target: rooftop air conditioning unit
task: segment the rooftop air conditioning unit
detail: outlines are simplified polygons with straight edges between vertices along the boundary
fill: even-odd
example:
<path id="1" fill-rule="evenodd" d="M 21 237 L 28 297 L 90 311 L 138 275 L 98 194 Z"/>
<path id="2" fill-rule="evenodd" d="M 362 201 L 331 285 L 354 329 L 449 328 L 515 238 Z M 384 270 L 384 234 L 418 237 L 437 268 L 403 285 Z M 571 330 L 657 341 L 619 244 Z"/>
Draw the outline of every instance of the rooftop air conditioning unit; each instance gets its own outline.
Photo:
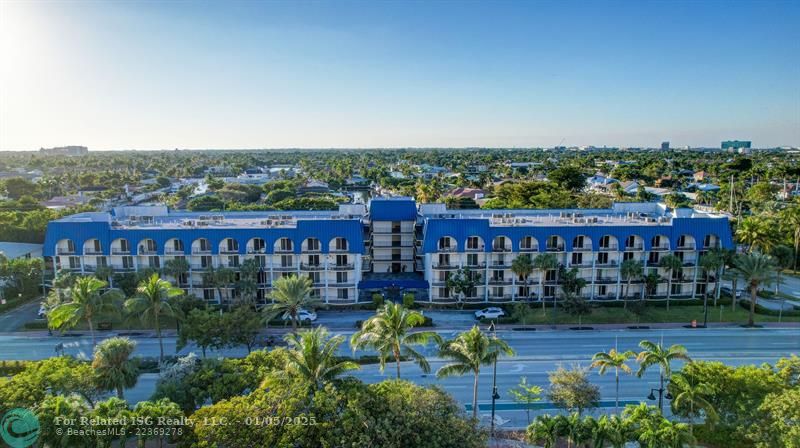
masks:
<path id="1" fill-rule="evenodd" d="M 651 217 L 646 217 L 644 222 L 653 223 L 657 222 L 657 220 L 655 218 Z"/>
<path id="2" fill-rule="evenodd" d="M 270 227 L 268 226 L 272 226 L 273 222 L 271 219 L 266 219 L 268 220 L 264 220 L 260 221 L 260 225 Z"/>
<path id="3" fill-rule="evenodd" d="M 189 227 L 194 227 L 195 225 L 195 221 L 193 220 L 187 220 L 183 222 L 183 225 Z"/>
<path id="4" fill-rule="evenodd" d="M 205 220 L 198 220 L 196 223 L 197 226 L 200 227 L 204 226 L 208 226 L 209 222 Z"/>

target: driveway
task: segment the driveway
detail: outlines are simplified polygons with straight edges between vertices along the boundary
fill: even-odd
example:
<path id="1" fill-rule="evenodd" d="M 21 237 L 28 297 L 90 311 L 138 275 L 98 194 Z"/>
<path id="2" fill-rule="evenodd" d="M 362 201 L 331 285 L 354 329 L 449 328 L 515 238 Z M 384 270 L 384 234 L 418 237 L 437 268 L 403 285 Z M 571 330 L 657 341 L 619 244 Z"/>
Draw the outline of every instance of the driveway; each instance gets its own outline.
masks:
<path id="1" fill-rule="evenodd" d="M 36 299 L 30 302 L 29 302 L 0 315 L 0 333 L 19 331 L 25 323 L 33 320 L 37 318 L 38 311 L 41 299 Z"/>

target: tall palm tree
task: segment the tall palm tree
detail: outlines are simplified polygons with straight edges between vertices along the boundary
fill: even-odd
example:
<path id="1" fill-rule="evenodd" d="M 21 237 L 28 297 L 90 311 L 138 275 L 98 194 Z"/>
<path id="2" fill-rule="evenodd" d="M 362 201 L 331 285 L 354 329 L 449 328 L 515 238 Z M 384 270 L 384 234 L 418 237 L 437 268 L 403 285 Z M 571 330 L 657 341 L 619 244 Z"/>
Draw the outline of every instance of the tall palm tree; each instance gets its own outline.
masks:
<path id="1" fill-rule="evenodd" d="M 135 342 L 127 338 L 115 337 L 103 341 L 95 347 L 92 365 L 95 372 L 95 382 L 100 390 L 115 390 L 118 398 L 123 399 L 123 389 L 134 387 L 137 383 L 139 371 L 136 361 L 130 358 L 136 346 Z"/>
<path id="2" fill-rule="evenodd" d="M 152 324 L 155 329 L 159 342 L 160 353 L 159 360 L 163 361 L 164 353 L 161 329 L 161 317 L 180 318 L 180 312 L 169 299 L 182 295 L 185 291 L 174 287 L 167 281 L 162 279 L 156 273 L 138 283 L 135 296 L 125 301 L 125 309 L 132 316 L 138 315 L 143 323 Z"/>
<path id="3" fill-rule="evenodd" d="M 686 376 L 680 373 L 676 373 L 672 378 L 668 387 L 671 393 L 674 397 L 671 403 L 671 408 L 674 415 L 682 409 L 686 411 L 689 419 L 690 431 L 693 434 L 694 417 L 698 411 L 702 411 L 705 415 L 707 423 L 711 423 L 717 420 L 718 416 L 714 407 L 708 400 L 714 393 L 713 389 L 706 383 L 696 383 L 692 381 Z"/>
<path id="4" fill-rule="evenodd" d="M 318 327 L 310 330 L 287 334 L 283 339 L 290 345 L 287 353 L 289 370 L 307 380 L 312 391 L 316 391 L 326 383 L 335 379 L 347 371 L 360 369 L 359 365 L 352 361 L 341 361 L 337 355 L 338 349 L 345 339 L 340 335 L 330 337 L 325 327 Z"/>
<path id="5" fill-rule="evenodd" d="M 760 286 L 767 286 L 776 280 L 775 264 L 772 257 L 758 252 L 751 252 L 751 253 L 737 257 L 734 263 L 734 271 L 742 278 L 746 281 L 750 289 L 751 299 L 748 326 L 754 326 L 754 319 L 755 307 L 757 300 L 757 293 Z"/>
<path id="6" fill-rule="evenodd" d="M 286 277 L 282 277 L 276 280 L 273 285 L 273 289 L 270 295 L 275 302 L 264 309 L 268 320 L 277 315 L 288 315 L 291 319 L 292 331 L 296 333 L 298 322 L 297 316 L 300 310 L 306 308 L 310 308 L 317 304 L 319 300 L 311 297 L 312 287 L 311 280 L 307 277 L 300 277 L 296 275 Z"/>
<path id="7" fill-rule="evenodd" d="M 626 281 L 626 285 L 625 292 L 623 296 L 624 304 L 624 308 L 627 309 L 627 303 L 632 281 L 641 277 L 643 270 L 643 264 L 641 261 L 633 259 L 629 259 L 622 262 L 620 266 L 620 274 Z"/>
<path id="8" fill-rule="evenodd" d="M 48 314 L 48 325 L 54 329 L 70 329 L 82 321 L 87 323 L 90 332 L 93 348 L 96 342 L 94 325 L 97 319 L 106 316 L 117 316 L 119 308 L 118 304 L 122 298 L 119 291 L 113 290 L 103 291 L 107 283 L 93 276 L 79 277 L 70 288 L 66 295 L 70 301 L 54 307 Z"/>
<path id="9" fill-rule="evenodd" d="M 719 298 L 721 286 L 721 280 L 727 266 L 731 265 L 736 251 L 719 247 L 716 247 L 709 249 L 708 253 L 718 259 L 720 263 L 715 273 L 714 297 L 714 301 L 713 303 L 716 308 L 717 302 Z"/>
<path id="10" fill-rule="evenodd" d="M 780 221 L 781 225 L 787 232 L 791 233 L 793 240 L 794 253 L 793 264 L 793 271 L 797 273 L 797 259 L 800 258 L 800 203 L 796 202 L 780 211 Z"/>
<path id="11" fill-rule="evenodd" d="M 643 340 L 639 345 L 643 350 L 637 355 L 636 360 L 640 365 L 636 375 L 641 378 L 649 367 L 655 366 L 659 366 L 660 382 L 660 388 L 664 390 L 664 380 L 670 378 L 672 374 L 672 363 L 677 360 L 691 361 L 691 360 L 685 347 L 681 345 L 673 345 L 668 348 L 664 348 L 662 344 L 657 344 L 651 341 Z M 659 401 L 659 409 L 663 414 L 663 404 Z"/>
<path id="12" fill-rule="evenodd" d="M 770 252 L 776 243 L 777 237 L 776 227 L 769 219 L 759 216 L 750 216 L 741 221 L 735 233 L 737 239 L 748 247 L 748 252 L 760 251 L 766 253 Z"/>
<path id="13" fill-rule="evenodd" d="M 776 278 L 774 283 L 775 287 L 775 294 L 778 295 L 780 283 L 782 285 L 781 274 L 783 269 L 787 269 L 792 266 L 794 251 L 788 246 L 782 244 L 775 246 L 772 250 L 771 255 L 775 264 L 776 272 Z"/>
<path id="14" fill-rule="evenodd" d="M 533 269 L 533 265 L 530 256 L 526 254 L 522 254 L 515 258 L 512 262 L 511 267 L 511 271 L 520 278 L 522 278 L 524 282 L 524 289 L 526 297 L 530 297 L 528 282 L 528 276 L 532 273 Z"/>
<path id="15" fill-rule="evenodd" d="M 660 259 L 659 263 L 659 267 L 665 270 L 667 277 L 668 283 L 666 301 L 667 299 L 666 306 L 667 311 L 669 311 L 670 299 L 671 295 L 672 275 L 675 272 L 679 272 L 682 268 L 682 261 L 676 256 L 671 254 L 665 256 Z"/>
<path id="16" fill-rule="evenodd" d="M 615 402 L 615 412 L 619 412 L 619 376 L 620 370 L 628 374 L 632 373 L 631 367 L 627 365 L 627 361 L 636 354 L 631 351 L 619 352 L 615 349 L 610 349 L 609 352 L 598 352 L 593 357 L 591 367 L 596 368 L 601 375 L 605 373 L 607 369 L 613 368 L 615 372 L 616 393 Z"/>
<path id="17" fill-rule="evenodd" d="M 477 399 L 479 374 L 481 366 L 491 364 L 501 355 L 513 356 L 514 352 L 508 344 L 501 339 L 487 336 L 477 325 L 470 330 L 461 333 L 454 339 L 444 342 L 440 349 L 439 356 L 452 361 L 440 368 L 437 372 L 437 378 L 444 378 L 457 375 L 462 375 L 472 372 L 474 376 L 473 393 L 473 418 L 477 418 Z"/>
<path id="18" fill-rule="evenodd" d="M 546 271 L 556 269 L 558 266 L 558 261 L 555 255 L 550 253 L 545 253 L 537 256 L 533 261 L 533 268 L 539 271 L 539 292 L 538 290 L 539 297 L 542 302 L 542 308 L 544 313 L 546 313 L 546 309 L 543 292 L 543 288 L 544 274 Z"/>
<path id="19" fill-rule="evenodd" d="M 350 341 L 353 351 L 365 347 L 370 347 L 376 350 L 379 355 L 381 372 L 385 367 L 386 361 L 389 356 L 393 357 L 396 363 L 396 377 L 400 379 L 400 363 L 402 357 L 410 357 L 419 365 L 423 372 L 430 373 L 430 366 L 424 355 L 415 350 L 412 346 L 417 345 L 425 345 L 432 339 L 439 345 L 443 342 L 441 337 L 435 331 L 426 331 L 410 333 L 411 328 L 424 324 L 425 318 L 421 313 L 407 309 L 403 305 L 389 302 L 377 311 L 376 315 L 363 322 L 360 330 L 353 334 Z"/>
<path id="20" fill-rule="evenodd" d="M 683 448 L 687 445 L 692 446 L 696 439 L 692 436 L 690 428 L 686 423 L 675 423 L 666 419 L 661 419 L 656 425 L 652 424 L 645 425 L 640 429 L 638 439 L 641 447 L 648 448 Z"/>
<path id="21" fill-rule="evenodd" d="M 708 285 L 710 282 L 710 275 L 713 271 L 716 274 L 722 266 L 724 262 L 724 260 L 718 256 L 718 254 L 714 252 L 709 252 L 700 257 L 699 264 L 705 273 L 706 289 L 703 298 L 703 306 L 704 314 L 703 327 L 707 326 L 708 314 L 708 294 L 709 296 Z M 717 278 L 717 283 L 720 281 Z"/>

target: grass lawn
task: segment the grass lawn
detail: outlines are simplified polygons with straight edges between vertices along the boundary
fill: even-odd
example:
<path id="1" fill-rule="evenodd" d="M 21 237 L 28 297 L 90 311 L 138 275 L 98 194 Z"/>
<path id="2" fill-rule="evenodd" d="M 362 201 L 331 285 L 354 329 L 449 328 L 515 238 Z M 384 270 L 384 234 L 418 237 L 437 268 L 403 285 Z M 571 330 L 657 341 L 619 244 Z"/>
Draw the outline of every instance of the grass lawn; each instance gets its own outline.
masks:
<path id="1" fill-rule="evenodd" d="M 647 306 L 642 315 L 638 316 L 622 308 L 605 307 L 593 308 L 591 314 L 582 316 L 582 324 L 610 324 L 623 323 L 627 324 L 646 323 L 679 323 L 684 322 L 688 324 L 694 319 L 701 325 L 703 318 L 703 307 L 698 305 L 689 306 L 671 306 L 668 312 L 665 307 Z M 709 305 L 708 323 L 723 322 L 747 322 L 749 313 L 743 308 L 732 309 L 730 305 L 715 308 Z M 548 308 L 546 315 L 542 314 L 541 308 L 536 308 L 525 323 L 530 324 L 553 324 L 553 308 Z M 578 324 L 578 318 L 559 309 L 556 313 L 556 324 Z M 755 322 L 778 322 L 778 317 L 774 316 L 755 314 L 754 318 Z M 783 316 L 781 322 L 800 322 L 800 317 L 796 316 L 792 317 Z"/>
<path id="2" fill-rule="evenodd" d="M 137 318 L 120 321 L 111 322 L 112 326 L 112 330 L 116 331 L 121 330 L 149 330 L 154 329 L 153 324 L 147 325 L 144 324 Z M 22 329 L 25 331 L 37 331 L 46 330 L 46 320 L 37 320 L 27 323 Z M 167 330 L 176 330 L 176 320 L 172 318 L 163 317 L 159 320 L 162 331 Z M 88 326 L 85 321 L 81 321 L 74 327 L 67 331 L 88 331 Z M 96 330 L 98 323 L 95 323 Z"/>

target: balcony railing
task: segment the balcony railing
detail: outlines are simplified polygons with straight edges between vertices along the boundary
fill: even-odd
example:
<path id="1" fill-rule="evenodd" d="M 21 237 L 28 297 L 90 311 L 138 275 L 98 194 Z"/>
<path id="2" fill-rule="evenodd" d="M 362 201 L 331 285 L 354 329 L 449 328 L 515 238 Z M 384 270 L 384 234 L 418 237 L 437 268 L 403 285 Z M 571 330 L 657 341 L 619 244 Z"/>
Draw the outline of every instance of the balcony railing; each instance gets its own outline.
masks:
<path id="1" fill-rule="evenodd" d="M 580 246 L 578 247 L 573 247 L 573 249 L 571 250 L 578 252 L 583 252 L 592 251 L 592 247 L 590 246 Z"/>
<path id="2" fill-rule="evenodd" d="M 310 264 L 306 263 L 301 263 L 300 268 L 301 270 L 308 271 L 324 270 L 324 265 L 317 263 Z"/>
<path id="3" fill-rule="evenodd" d="M 511 252 L 512 250 L 512 248 L 508 247 L 502 247 L 494 246 L 492 249 L 493 252 Z"/>
<path id="4" fill-rule="evenodd" d="M 210 255 L 211 253 L 211 249 L 193 249 L 192 251 L 192 255 Z"/>
<path id="5" fill-rule="evenodd" d="M 538 246 L 535 246 L 531 247 L 520 247 L 520 252 L 537 252 L 538 250 Z"/>
<path id="6" fill-rule="evenodd" d="M 111 254 L 114 255 L 130 255 L 130 250 L 125 250 L 117 248 L 112 248 L 111 250 Z"/>
<path id="7" fill-rule="evenodd" d="M 652 246 L 651 249 L 651 251 L 668 251 L 670 247 L 666 246 Z"/>
<path id="8" fill-rule="evenodd" d="M 547 246 L 546 249 L 547 252 L 563 252 L 564 250 L 564 246 L 562 245 L 558 245 L 560 246 Z"/>
<path id="9" fill-rule="evenodd" d="M 58 248 L 57 250 L 57 254 L 60 255 L 73 255 L 75 254 L 75 250 L 74 249 L 62 248 Z"/>
<path id="10" fill-rule="evenodd" d="M 505 269 L 510 268 L 510 263 L 497 261 L 490 261 L 489 264 L 490 269 Z"/>
<path id="11" fill-rule="evenodd" d="M 239 252 L 238 248 L 231 249 L 229 248 L 223 248 L 225 249 L 220 249 L 219 253 L 222 254 L 238 254 Z"/>
<path id="12" fill-rule="evenodd" d="M 479 262 L 471 264 L 469 263 L 465 264 L 465 267 L 474 268 L 484 268 L 486 267 L 486 263 L 484 262 Z"/>
<path id="13" fill-rule="evenodd" d="M 625 247 L 625 250 L 628 251 L 640 251 L 644 250 L 643 245 L 637 244 L 636 245 L 628 246 Z"/>
<path id="14" fill-rule="evenodd" d="M 102 250 L 88 249 L 84 251 L 84 255 L 103 255 L 103 254 Z"/>
<path id="15" fill-rule="evenodd" d="M 600 251 L 616 251 L 618 250 L 618 246 L 616 245 L 611 245 L 607 246 L 601 246 L 599 247 Z"/>
<path id="16" fill-rule="evenodd" d="M 451 246 L 439 246 L 437 250 L 439 251 L 437 252 L 453 252 L 457 249 L 455 247 Z"/>
<path id="17" fill-rule="evenodd" d="M 185 251 L 181 250 L 172 249 L 168 249 L 164 251 L 165 255 L 183 255 Z"/>
<path id="18" fill-rule="evenodd" d="M 595 283 L 607 284 L 612 283 L 617 283 L 617 278 L 615 277 L 596 277 L 595 279 Z"/>
<path id="19" fill-rule="evenodd" d="M 457 269 L 459 265 L 452 263 L 433 263 L 433 268 L 436 269 L 446 270 L 453 269 Z"/>
<path id="20" fill-rule="evenodd" d="M 602 261 L 598 260 L 596 263 L 597 266 L 601 266 L 605 267 L 612 266 L 616 266 L 617 264 L 617 260 L 610 260 Z"/>
<path id="21" fill-rule="evenodd" d="M 509 285 L 513 284 L 511 279 L 499 278 L 490 278 L 488 283 L 491 285 Z"/>
<path id="22" fill-rule="evenodd" d="M 477 246 L 473 247 L 469 246 L 466 247 L 466 251 L 471 252 L 483 251 L 484 250 L 484 246 L 482 244 L 481 246 Z"/>
<path id="23" fill-rule="evenodd" d="M 297 265 L 295 264 L 291 264 L 293 265 L 282 265 L 274 266 L 272 269 L 275 271 L 282 271 L 286 272 L 291 271 L 296 271 L 297 269 Z"/>

